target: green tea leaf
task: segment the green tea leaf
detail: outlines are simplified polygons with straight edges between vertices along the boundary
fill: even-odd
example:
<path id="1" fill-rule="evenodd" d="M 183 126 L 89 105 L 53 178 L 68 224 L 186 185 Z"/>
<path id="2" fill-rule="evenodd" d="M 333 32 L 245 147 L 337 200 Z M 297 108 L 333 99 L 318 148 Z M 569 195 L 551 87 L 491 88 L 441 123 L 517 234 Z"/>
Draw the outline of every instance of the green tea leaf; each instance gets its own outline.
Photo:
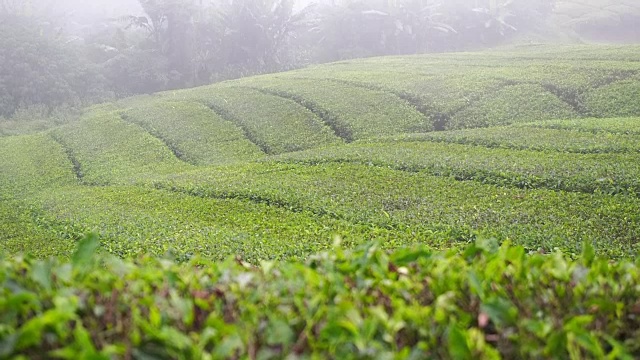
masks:
<path id="1" fill-rule="evenodd" d="M 448 336 L 448 346 L 450 355 L 454 359 L 472 359 L 472 354 L 467 342 L 467 339 L 463 330 L 460 329 L 456 326 L 450 326 Z"/>
<path id="2" fill-rule="evenodd" d="M 100 245 L 98 235 L 94 233 L 90 233 L 82 239 L 81 239 L 75 252 L 72 257 L 72 262 L 76 267 L 80 266 L 84 266 L 91 263 Z"/>
<path id="3" fill-rule="evenodd" d="M 594 260 L 596 256 L 595 250 L 592 244 L 588 241 L 584 241 L 583 243 L 582 256 L 581 256 L 583 263 L 587 267 L 591 265 Z"/>

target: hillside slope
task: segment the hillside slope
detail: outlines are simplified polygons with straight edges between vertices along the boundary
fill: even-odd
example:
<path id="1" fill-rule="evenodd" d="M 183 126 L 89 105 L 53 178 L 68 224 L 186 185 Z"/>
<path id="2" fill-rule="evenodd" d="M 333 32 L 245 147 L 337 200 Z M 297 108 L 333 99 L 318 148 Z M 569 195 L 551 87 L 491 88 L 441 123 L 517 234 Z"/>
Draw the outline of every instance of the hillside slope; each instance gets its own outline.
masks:
<path id="1" fill-rule="evenodd" d="M 38 256 L 69 255 L 80 235 L 95 230 L 102 236 L 102 249 L 121 256 L 172 253 L 183 260 L 198 254 L 217 260 L 234 254 L 254 263 L 265 259 L 302 258 L 330 247 L 337 234 L 348 247 L 374 239 L 391 248 L 416 242 L 446 248 L 482 237 L 509 239 L 531 250 L 559 248 L 570 254 L 579 253 L 583 241 L 591 242 L 599 253 L 613 257 L 635 256 L 640 248 L 640 65 L 637 46 L 583 46 L 561 47 L 531 46 L 502 51 L 381 58 L 347 61 L 278 74 L 247 78 L 203 87 L 132 98 L 87 109 L 80 121 L 33 135 L 1 137 L 0 181 L 0 248 L 9 253 L 29 252 Z"/>

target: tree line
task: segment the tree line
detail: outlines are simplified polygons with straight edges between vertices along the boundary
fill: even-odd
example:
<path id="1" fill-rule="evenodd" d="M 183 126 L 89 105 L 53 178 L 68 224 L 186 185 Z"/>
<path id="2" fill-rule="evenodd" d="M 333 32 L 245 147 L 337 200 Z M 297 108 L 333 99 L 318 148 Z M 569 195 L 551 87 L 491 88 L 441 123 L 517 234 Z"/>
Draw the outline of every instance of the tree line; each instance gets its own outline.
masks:
<path id="1" fill-rule="evenodd" d="M 202 85 L 243 76 L 291 69 L 311 64 L 360 57 L 478 49 L 507 42 L 513 37 L 541 26 L 551 15 L 557 0 L 320 0 L 316 3 L 288 0 L 138 0 L 142 13 L 105 19 L 98 23 L 69 26 L 65 16 L 52 17 L 44 0 L 0 0 L 0 116 L 11 116 L 16 110 L 36 104 L 50 108 L 65 104 L 73 106 L 144 93 Z"/>

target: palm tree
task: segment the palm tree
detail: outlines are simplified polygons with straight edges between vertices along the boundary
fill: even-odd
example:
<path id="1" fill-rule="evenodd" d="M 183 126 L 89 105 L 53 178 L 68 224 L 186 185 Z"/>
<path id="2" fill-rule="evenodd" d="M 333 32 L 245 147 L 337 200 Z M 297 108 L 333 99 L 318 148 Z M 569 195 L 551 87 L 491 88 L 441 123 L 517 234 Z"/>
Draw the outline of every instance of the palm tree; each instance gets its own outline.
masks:
<path id="1" fill-rule="evenodd" d="M 138 0 L 145 14 L 144 16 L 127 16 L 120 19 L 126 23 L 126 29 L 133 28 L 144 29 L 152 41 L 154 50 L 161 56 L 168 58 L 171 77 L 175 82 L 174 86 L 190 86 L 196 83 L 197 73 L 194 69 L 194 65 L 196 42 L 196 20 L 203 4 L 202 0 Z"/>
<path id="2" fill-rule="evenodd" d="M 441 6 L 439 2 L 424 0 L 380 0 L 372 2 L 362 0 L 351 1 L 344 5 L 326 7 L 319 31 L 323 35 L 321 39 L 327 47 L 337 49 L 333 58 L 376 55 L 418 53 L 429 51 L 437 35 L 441 33 L 455 34 L 456 30 L 446 20 L 445 16 L 440 10 Z"/>
<path id="3" fill-rule="evenodd" d="M 310 28 L 313 20 L 310 15 L 313 7 L 306 7 L 299 11 L 294 12 L 294 2 L 290 0 L 232 0 L 221 12 L 220 20 L 222 39 L 221 49 L 224 53 L 227 65 L 244 67 L 248 70 L 258 71 L 275 70 L 287 63 L 287 51 L 293 39 L 303 31 Z"/>
<path id="4" fill-rule="evenodd" d="M 575 31 L 578 35 L 583 36 L 597 38 L 603 40 L 639 41 L 640 37 L 640 29 L 637 25 L 640 21 L 640 3 L 636 0 L 559 0 L 555 14 L 556 21 L 562 26 Z"/>

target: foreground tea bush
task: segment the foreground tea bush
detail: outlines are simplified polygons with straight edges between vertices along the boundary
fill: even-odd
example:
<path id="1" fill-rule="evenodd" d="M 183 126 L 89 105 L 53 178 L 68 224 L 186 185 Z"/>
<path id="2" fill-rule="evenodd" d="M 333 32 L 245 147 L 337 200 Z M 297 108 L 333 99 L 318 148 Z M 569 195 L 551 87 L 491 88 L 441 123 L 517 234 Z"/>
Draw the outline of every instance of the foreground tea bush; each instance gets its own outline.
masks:
<path id="1" fill-rule="evenodd" d="M 56 260 L 37 261 L 22 257 L 0 260 L 0 357 L 86 359 L 134 358 L 179 359 L 246 358 L 260 359 L 283 358 L 291 355 L 297 358 L 453 358 L 466 359 L 533 358 L 596 358 L 629 359 L 640 357 L 640 264 L 597 258 L 588 244 L 579 260 L 569 260 L 558 254 L 526 254 L 523 248 L 481 240 L 462 251 L 435 252 L 424 247 L 407 248 L 388 253 L 371 244 L 349 253 L 337 248 L 301 263 L 291 262 L 276 263 L 264 262 L 258 268 L 235 259 L 222 263 L 199 261 L 185 264 L 145 257 L 133 262 L 96 254 L 98 240 L 92 236 L 84 239 L 69 263 Z"/>

